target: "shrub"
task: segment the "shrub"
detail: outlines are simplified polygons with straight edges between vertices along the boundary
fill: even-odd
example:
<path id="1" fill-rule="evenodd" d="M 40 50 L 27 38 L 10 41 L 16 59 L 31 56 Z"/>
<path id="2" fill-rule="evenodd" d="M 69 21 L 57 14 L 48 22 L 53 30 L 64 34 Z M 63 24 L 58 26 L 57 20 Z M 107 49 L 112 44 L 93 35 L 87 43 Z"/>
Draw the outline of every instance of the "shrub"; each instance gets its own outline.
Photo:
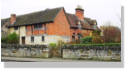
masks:
<path id="1" fill-rule="evenodd" d="M 18 35 L 14 32 L 11 34 L 9 34 L 7 41 L 9 44 L 18 44 L 19 43 L 19 39 Z"/>
<path id="2" fill-rule="evenodd" d="M 3 43 L 7 43 L 8 37 L 4 37 L 2 38 L 1 39 L 2 44 Z"/>
<path id="3" fill-rule="evenodd" d="M 89 44 L 87 43 L 92 43 L 92 37 L 90 36 L 86 37 L 83 37 L 82 39 L 82 43 Z"/>
<path id="4" fill-rule="evenodd" d="M 52 46 L 50 47 L 55 48 L 57 46 L 56 43 L 50 43 L 49 46 Z"/>
<path id="5" fill-rule="evenodd" d="M 61 40 L 58 40 L 57 45 L 57 47 L 60 47 L 64 44 L 66 43 Z"/>
<path id="6" fill-rule="evenodd" d="M 100 31 L 95 30 L 94 32 L 93 30 L 92 38 L 92 42 L 95 43 L 104 43 L 100 36 Z"/>
<path id="7" fill-rule="evenodd" d="M 105 42 L 108 43 L 121 43 L 121 29 L 115 26 L 110 25 L 110 22 L 108 22 L 108 25 L 102 26 L 104 37 L 105 35 Z"/>
<path id="8" fill-rule="evenodd" d="M 116 46 L 120 46 L 122 44 L 120 43 L 100 43 L 98 44 L 63 44 L 66 45 L 74 45 L 78 46 L 76 45 L 81 46 L 111 46 L 115 45 Z"/>

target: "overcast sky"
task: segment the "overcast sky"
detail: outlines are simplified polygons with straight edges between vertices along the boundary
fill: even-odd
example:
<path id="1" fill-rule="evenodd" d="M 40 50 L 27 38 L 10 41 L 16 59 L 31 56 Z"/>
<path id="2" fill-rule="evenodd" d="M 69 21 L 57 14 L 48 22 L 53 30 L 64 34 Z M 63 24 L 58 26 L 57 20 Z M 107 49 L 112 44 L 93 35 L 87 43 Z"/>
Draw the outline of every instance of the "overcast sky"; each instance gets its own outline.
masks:
<path id="1" fill-rule="evenodd" d="M 98 26 L 101 26 L 105 24 L 105 22 L 109 21 L 113 23 L 112 24 L 116 26 L 121 27 L 121 23 L 117 16 L 117 13 L 121 18 L 121 1 L 119 0 L 1 0 L 1 19 L 2 19 L 10 17 L 10 15 L 14 13 L 14 14 L 19 15 L 25 14 L 38 11 L 45 10 L 47 8 L 53 8 L 60 7 L 64 7 L 67 13 L 70 13 L 75 14 L 75 9 L 77 6 L 78 5 L 83 6 L 81 7 L 85 10 L 84 12 L 84 16 L 87 17 L 91 18 L 92 19 L 96 19 L 98 23 Z"/>

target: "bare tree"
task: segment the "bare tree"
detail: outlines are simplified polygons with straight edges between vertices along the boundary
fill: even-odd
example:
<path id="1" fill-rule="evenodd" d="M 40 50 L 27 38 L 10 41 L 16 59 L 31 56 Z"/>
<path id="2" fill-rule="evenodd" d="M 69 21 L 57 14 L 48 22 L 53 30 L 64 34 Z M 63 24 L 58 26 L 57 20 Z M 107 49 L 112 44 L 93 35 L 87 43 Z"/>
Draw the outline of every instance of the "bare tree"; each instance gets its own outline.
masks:
<path id="1" fill-rule="evenodd" d="M 120 14 L 116 14 L 120 22 L 121 24 L 121 16 L 118 15 Z"/>

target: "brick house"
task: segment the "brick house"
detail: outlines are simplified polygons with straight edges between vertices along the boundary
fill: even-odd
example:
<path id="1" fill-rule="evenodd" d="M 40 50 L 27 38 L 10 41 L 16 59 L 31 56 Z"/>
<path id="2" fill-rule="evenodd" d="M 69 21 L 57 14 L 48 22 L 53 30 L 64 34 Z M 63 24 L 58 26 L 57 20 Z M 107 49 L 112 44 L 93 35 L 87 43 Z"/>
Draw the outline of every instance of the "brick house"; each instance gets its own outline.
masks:
<path id="1" fill-rule="evenodd" d="M 9 33 L 11 33 L 15 32 L 19 35 L 20 41 L 19 43 L 22 44 L 48 44 L 52 42 L 53 42 L 57 43 L 59 39 L 65 42 L 75 41 L 76 39 L 80 39 L 81 37 L 81 33 L 84 36 L 90 36 L 93 31 L 96 30 L 101 30 L 97 27 L 97 23 L 96 20 L 92 20 L 89 18 L 84 17 L 84 9 L 81 9 L 83 8 L 79 6 L 74 10 L 76 11 L 75 14 L 70 14 L 65 11 L 64 7 L 62 7 L 51 9 L 47 9 L 42 11 L 30 13 L 28 14 L 16 16 L 16 14 L 11 14 L 11 17 L 6 19 L 2 19 L 1 22 L 1 27 L 6 27 L 1 30 L 7 28 Z"/>

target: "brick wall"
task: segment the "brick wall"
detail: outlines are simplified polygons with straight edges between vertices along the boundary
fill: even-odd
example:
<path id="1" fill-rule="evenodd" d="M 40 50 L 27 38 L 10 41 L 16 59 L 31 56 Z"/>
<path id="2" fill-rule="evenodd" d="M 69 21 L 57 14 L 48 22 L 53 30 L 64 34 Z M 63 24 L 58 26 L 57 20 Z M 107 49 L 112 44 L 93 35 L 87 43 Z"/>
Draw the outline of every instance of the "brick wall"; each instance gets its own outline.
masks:
<path id="1" fill-rule="evenodd" d="M 76 11 L 75 15 L 80 19 L 84 20 L 84 11 L 80 10 L 76 10 Z"/>
<path id="2" fill-rule="evenodd" d="M 83 29 L 82 32 L 82 33 L 84 37 L 92 35 L 93 30 L 87 30 Z"/>
<path id="3" fill-rule="evenodd" d="M 46 22 L 46 27 L 49 29 L 46 29 L 46 33 L 50 35 L 61 35 L 70 36 L 70 27 L 67 19 L 64 12 L 64 9 L 62 9 L 54 21 L 55 22 L 47 23 Z M 45 32 L 45 30 L 34 30 L 33 31 L 33 35 L 44 34 Z M 29 31 L 29 33 L 27 30 L 27 35 L 28 35 L 32 34 L 32 31 L 30 30 Z M 31 25 L 29 25 L 28 24 L 27 29 L 30 29 L 31 29 Z M 42 24 L 42 28 L 44 28 L 44 24 Z M 32 25 L 32 28 L 34 29 L 34 25 Z"/>

